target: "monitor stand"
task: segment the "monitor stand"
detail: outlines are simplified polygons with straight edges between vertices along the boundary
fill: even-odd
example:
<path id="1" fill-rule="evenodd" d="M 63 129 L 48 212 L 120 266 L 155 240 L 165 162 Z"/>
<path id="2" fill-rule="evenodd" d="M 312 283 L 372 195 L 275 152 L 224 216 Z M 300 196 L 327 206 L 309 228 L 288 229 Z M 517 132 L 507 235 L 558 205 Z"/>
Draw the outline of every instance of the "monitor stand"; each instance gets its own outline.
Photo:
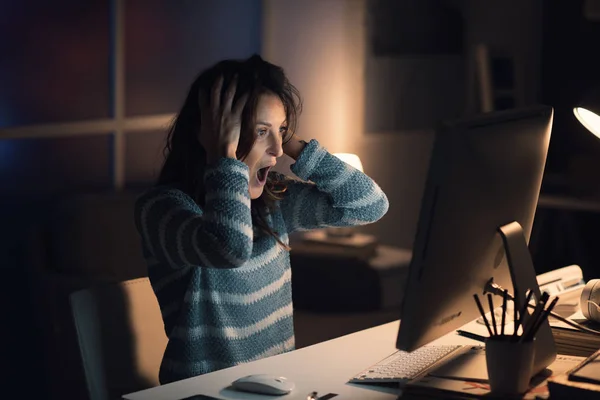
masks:
<path id="1" fill-rule="evenodd" d="M 532 260 L 521 225 L 514 221 L 497 229 L 502 239 L 514 292 L 516 308 L 521 311 L 528 290 L 532 290 L 536 299 L 540 298 L 541 294 Z M 485 356 L 485 352 L 475 348 L 470 350 L 466 349 L 448 361 L 430 371 L 429 375 L 442 378 L 459 379 L 480 379 L 487 382 L 487 368 Z M 556 359 L 556 347 L 549 323 L 547 319 L 537 332 L 535 339 L 535 356 L 532 376 L 541 372 Z M 490 278 L 483 292 L 502 296 L 503 288 L 497 285 Z M 523 323 L 531 314 L 528 308 Z"/>
<path id="2" fill-rule="evenodd" d="M 516 307 L 521 311 L 528 290 L 532 290 L 534 294 L 534 299 L 539 299 L 541 295 L 532 259 L 522 227 L 518 222 L 512 222 L 498 228 L 501 237 L 503 242 L 508 265 L 512 282 Z M 539 329 L 535 338 L 535 357 L 533 371 L 534 375 L 542 371 L 554 361 L 556 357 L 556 347 L 549 322 L 546 320 Z M 524 321 L 531 315 L 528 307 Z M 486 288 L 486 291 L 498 294 L 496 291 Z"/>

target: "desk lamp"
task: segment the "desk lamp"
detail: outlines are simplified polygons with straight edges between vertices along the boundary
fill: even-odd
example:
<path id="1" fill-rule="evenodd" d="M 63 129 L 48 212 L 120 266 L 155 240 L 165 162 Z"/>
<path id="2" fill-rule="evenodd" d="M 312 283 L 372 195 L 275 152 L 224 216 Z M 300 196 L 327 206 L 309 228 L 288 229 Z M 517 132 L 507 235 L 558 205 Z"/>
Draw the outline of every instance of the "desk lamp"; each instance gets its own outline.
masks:
<path id="1" fill-rule="evenodd" d="M 577 106 L 573 108 L 574 114 L 581 124 L 597 137 L 600 138 L 600 90 L 595 90 Z"/>
<path id="2" fill-rule="evenodd" d="M 590 182 L 596 182 L 598 178 L 598 165 L 597 156 L 593 156 L 588 150 L 587 154 L 580 154 L 572 157 L 570 164 L 570 189 L 576 189 L 579 196 L 591 197 L 597 199 L 600 194 L 596 185 L 590 185 Z M 573 108 L 573 112 L 578 121 L 597 138 L 600 138 L 600 87 L 595 87 L 593 90 L 586 94 L 582 101 Z"/>
<path id="3" fill-rule="evenodd" d="M 375 236 L 357 233 L 354 227 L 333 227 L 328 229 L 310 231 L 304 234 L 304 240 L 325 245 L 330 245 L 338 247 L 348 247 L 355 248 L 372 247 L 376 245 Z M 364 172 L 361 160 L 356 154 L 348 153 L 334 153 L 332 154 L 351 166 L 363 172 Z"/>

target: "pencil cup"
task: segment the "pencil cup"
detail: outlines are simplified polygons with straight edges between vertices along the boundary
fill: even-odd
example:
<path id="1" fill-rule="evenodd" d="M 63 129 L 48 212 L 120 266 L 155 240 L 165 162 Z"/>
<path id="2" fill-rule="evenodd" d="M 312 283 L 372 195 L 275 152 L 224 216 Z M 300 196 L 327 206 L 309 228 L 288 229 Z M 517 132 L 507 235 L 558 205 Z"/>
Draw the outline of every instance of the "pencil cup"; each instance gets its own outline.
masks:
<path id="1" fill-rule="evenodd" d="M 523 342 L 512 341 L 512 335 L 498 335 L 487 338 L 485 343 L 486 355 L 486 362 L 491 392 L 497 394 L 512 395 L 525 393 L 529 388 L 529 384 L 532 374 L 535 351 L 534 340 Z"/>

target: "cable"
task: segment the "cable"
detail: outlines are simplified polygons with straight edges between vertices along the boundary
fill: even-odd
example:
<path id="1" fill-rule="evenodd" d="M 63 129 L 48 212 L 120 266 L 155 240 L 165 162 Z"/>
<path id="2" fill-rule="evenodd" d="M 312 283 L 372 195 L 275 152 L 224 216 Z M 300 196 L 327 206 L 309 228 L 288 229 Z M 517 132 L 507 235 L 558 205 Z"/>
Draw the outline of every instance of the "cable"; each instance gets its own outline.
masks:
<path id="1" fill-rule="evenodd" d="M 568 325 L 577 329 L 584 332 L 589 333 L 596 335 L 600 335 L 600 331 L 597 331 L 586 327 L 574 321 L 570 320 L 567 318 L 563 317 L 556 313 L 552 311 L 551 310 L 550 315 L 553 317 L 567 324 Z M 529 307 L 534 307 L 531 305 L 529 305 Z"/>

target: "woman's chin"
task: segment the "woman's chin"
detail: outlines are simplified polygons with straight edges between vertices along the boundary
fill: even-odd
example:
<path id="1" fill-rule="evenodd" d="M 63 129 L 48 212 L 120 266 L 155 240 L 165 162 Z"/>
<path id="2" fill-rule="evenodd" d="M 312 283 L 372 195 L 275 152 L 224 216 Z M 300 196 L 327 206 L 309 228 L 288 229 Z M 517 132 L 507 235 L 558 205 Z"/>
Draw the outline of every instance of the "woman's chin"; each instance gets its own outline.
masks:
<path id="1" fill-rule="evenodd" d="M 253 201 L 254 200 L 258 198 L 262 195 L 263 191 L 263 186 L 253 186 L 255 185 L 251 186 L 249 190 L 250 197 Z"/>

